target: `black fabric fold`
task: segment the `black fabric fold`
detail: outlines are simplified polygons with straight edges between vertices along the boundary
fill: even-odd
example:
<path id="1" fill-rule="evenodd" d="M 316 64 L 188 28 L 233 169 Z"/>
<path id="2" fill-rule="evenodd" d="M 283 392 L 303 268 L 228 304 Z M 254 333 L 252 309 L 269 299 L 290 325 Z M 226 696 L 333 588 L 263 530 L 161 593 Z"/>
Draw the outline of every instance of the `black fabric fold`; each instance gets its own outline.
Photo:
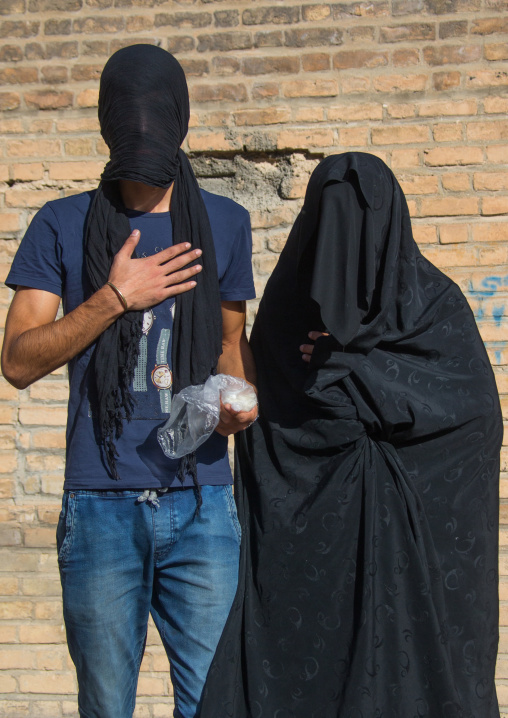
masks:
<path id="1" fill-rule="evenodd" d="M 243 532 L 239 588 L 205 686 L 201 718 L 499 718 L 494 678 L 498 636 L 497 579 L 499 454 L 502 432 L 501 412 L 494 377 L 471 311 L 459 288 L 421 255 L 412 237 L 406 200 L 394 176 L 381 160 L 360 152 L 326 158 L 312 174 L 302 209 L 263 296 L 250 340 L 258 372 L 259 421 L 236 438 L 237 467 L 235 493 Z M 316 342 L 310 366 L 303 362 L 298 348 L 313 329 L 331 332 Z"/>
<path id="2" fill-rule="evenodd" d="M 171 200 L 173 243 L 190 242 L 193 248 L 201 248 L 203 253 L 199 260 L 203 267 L 194 289 L 177 296 L 172 342 L 173 392 L 177 392 L 188 385 L 203 383 L 214 370 L 222 350 L 222 324 L 218 275 L 212 234 L 206 209 L 190 162 L 180 147 L 187 133 L 189 117 L 188 89 L 182 68 L 171 54 L 154 45 L 135 45 L 119 50 L 109 59 L 102 73 L 99 98 L 99 117 L 102 134 L 110 150 L 110 160 L 106 166 L 89 214 L 85 236 L 86 267 L 92 290 L 96 291 L 107 282 L 113 258 L 130 234 L 130 225 L 121 200 L 118 181 L 123 179 L 166 188 L 174 184 Z M 115 438 L 121 436 L 123 421 L 131 419 L 134 404 L 130 388 L 137 359 L 143 312 L 127 312 L 98 338 L 94 357 L 95 411 L 108 465 L 113 478 L 118 478 L 115 462 Z"/>

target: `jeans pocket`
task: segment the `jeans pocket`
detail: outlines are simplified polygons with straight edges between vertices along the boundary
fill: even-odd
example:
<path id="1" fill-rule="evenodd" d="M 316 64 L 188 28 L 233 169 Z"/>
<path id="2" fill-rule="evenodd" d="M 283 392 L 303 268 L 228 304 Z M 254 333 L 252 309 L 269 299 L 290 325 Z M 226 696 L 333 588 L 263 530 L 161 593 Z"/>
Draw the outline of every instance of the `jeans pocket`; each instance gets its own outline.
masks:
<path id="1" fill-rule="evenodd" d="M 61 567 L 63 566 L 68 557 L 72 543 L 74 524 L 74 518 L 77 499 L 75 493 L 66 491 L 63 496 L 62 503 L 62 507 L 59 518 L 56 535 L 57 544 L 58 562 Z"/>
<path id="2" fill-rule="evenodd" d="M 240 524 L 238 518 L 236 506 L 234 499 L 231 485 L 225 485 L 224 490 L 227 502 L 228 510 L 229 515 L 237 536 L 240 545 L 242 533 Z"/>

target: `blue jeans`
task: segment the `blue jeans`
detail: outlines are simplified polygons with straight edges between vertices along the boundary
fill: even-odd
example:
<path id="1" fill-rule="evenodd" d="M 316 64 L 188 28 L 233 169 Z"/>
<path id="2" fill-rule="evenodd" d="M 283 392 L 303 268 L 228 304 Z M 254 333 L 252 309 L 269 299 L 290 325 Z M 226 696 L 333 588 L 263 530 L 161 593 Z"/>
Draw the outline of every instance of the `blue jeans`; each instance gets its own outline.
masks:
<path id="1" fill-rule="evenodd" d="M 195 515 L 196 499 L 193 488 L 171 490 L 159 497 L 160 507 L 136 501 L 140 491 L 65 491 L 57 533 L 57 543 L 68 646 L 77 671 L 79 690 L 79 713 L 82 718 L 131 718 L 134 710 L 139 669 L 145 646 L 148 618 L 151 613 L 169 658 L 175 699 L 175 717 L 192 718 L 198 714 L 203 685 L 235 593 L 238 576 L 240 529 L 230 486 L 203 486 L 202 492 L 203 503 L 199 513 Z"/>

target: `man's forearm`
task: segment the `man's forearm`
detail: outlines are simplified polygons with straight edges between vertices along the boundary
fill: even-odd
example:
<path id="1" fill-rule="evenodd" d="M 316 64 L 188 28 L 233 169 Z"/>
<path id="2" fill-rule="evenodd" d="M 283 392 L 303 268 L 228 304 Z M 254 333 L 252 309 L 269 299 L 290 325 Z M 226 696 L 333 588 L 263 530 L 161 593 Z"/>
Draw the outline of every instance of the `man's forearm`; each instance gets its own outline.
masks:
<path id="1" fill-rule="evenodd" d="M 18 388 L 24 388 L 68 362 L 96 340 L 124 311 L 119 299 L 109 286 L 105 286 L 96 292 L 93 296 L 64 317 L 46 324 L 28 329 L 7 344 L 2 355 L 2 370 L 8 381 Z"/>
<path id="2" fill-rule="evenodd" d="M 223 352 L 218 361 L 218 372 L 242 378 L 255 387 L 256 379 L 256 371 L 253 356 L 245 334 L 244 333 L 238 342 L 223 342 Z"/>

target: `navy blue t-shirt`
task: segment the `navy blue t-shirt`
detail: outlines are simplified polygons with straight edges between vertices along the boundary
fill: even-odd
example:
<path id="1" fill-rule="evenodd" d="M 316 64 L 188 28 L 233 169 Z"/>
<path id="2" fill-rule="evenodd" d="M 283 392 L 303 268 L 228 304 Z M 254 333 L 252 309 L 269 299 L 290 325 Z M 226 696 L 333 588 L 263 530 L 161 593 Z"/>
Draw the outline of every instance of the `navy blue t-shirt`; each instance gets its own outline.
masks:
<path id="1" fill-rule="evenodd" d="M 88 395 L 90 358 L 94 349 L 93 345 L 69 362 L 70 391 L 68 409 L 65 489 L 131 489 L 182 486 L 176 475 L 179 461 L 166 458 L 157 441 L 157 430 L 168 418 L 171 405 L 171 342 L 174 302 L 173 297 L 145 312 L 137 366 L 132 388 L 136 403 L 133 420 L 125 422 L 122 436 L 117 440 L 119 481 L 113 480 L 107 470 L 101 446 L 97 438 Z M 9 287 L 24 286 L 54 293 L 62 298 L 64 313 L 68 313 L 81 304 L 90 293 L 84 262 L 84 228 L 94 192 L 88 192 L 47 203 L 34 217 L 21 243 L 6 281 Z M 231 200 L 201 190 L 210 221 L 215 247 L 222 300 L 246 300 L 255 297 L 251 263 L 251 235 L 249 215 L 245 209 Z M 146 213 L 127 211 L 131 229 L 140 229 L 141 235 L 137 250 L 138 256 L 149 256 L 172 245 L 171 213 Z M 232 483 L 227 453 L 227 439 L 214 431 L 212 435 L 197 451 L 198 483 L 214 485 Z M 192 479 L 188 475 L 184 485 L 192 486 Z"/>

